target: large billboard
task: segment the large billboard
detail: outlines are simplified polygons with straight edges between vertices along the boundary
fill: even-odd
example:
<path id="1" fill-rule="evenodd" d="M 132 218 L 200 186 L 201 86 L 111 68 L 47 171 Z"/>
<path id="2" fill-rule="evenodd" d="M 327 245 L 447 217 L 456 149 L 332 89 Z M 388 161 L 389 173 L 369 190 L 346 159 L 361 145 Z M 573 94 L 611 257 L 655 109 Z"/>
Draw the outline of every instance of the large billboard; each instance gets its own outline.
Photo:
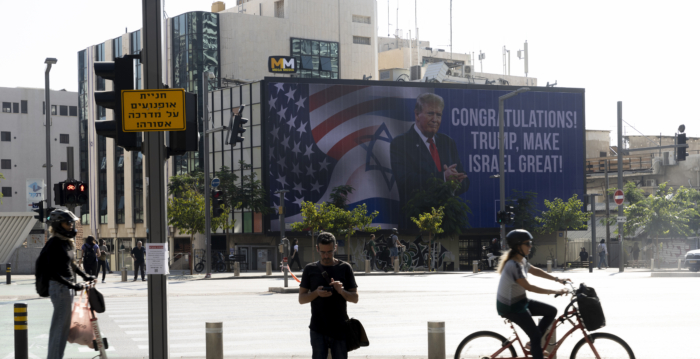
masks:
<path id="1" fill-rule="evenodd" d="M 366 203 L 370 211 L 377 210 L 379 215 L 375 222 L 385 228 L 397 227 L 405 222 L 402 207 L 415 191 L 424 188 L 432 177 L 443 180 L 447 177 L 461 181 L 456 194 L 467 201 L 472 211 L 469 220 L 471 228 L 497 228 L 496 215 L 499 204 L 499 179 L 491 177 L 498 173 L 498 98 L 517 88 L 497 86 L 464 86 L 416 83 L 378 83 L 353 81 L 317 82 L 295 79 L 267 78 L 263 88 L 265 103 L 265 153 L 268 168 L 267 179 L 272 207 L 279 206 L 278 190 L 286 188 L 286 223 L 301 221 L 300 210 L 303 200 L 318 203 L 330 200 L 331 190 L 340 185 L 349 185 L 356 189 L 349 197 L 350 207 Z M 584 195 L 585 130 L 584 117 L 584 91 L 579 89 L 533 88 L 505 101 L 505 149 L 506 193 L 508 198 L 514 190 L 537 192 L 537 207 L 543 209 L 545 199 L 568 198 L 575 194 Z M 270 230 L 280 230 L 276 216 L 271 216 Z"/>

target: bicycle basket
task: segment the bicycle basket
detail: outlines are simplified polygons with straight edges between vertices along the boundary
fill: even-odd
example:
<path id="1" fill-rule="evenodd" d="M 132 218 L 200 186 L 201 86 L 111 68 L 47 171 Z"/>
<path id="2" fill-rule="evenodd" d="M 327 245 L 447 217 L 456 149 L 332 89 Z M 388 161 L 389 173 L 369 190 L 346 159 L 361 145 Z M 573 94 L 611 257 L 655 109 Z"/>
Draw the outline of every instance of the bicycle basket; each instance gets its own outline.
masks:
<path id="1" fill-rule="evenodd" d="M 579 313 L 584 326 L 589 331 L 594 331 L 605 326 L 606 322 L 603 310 L 599 299 L 594 289 L 582 283 L 576 293 L 578 305 Z"/>

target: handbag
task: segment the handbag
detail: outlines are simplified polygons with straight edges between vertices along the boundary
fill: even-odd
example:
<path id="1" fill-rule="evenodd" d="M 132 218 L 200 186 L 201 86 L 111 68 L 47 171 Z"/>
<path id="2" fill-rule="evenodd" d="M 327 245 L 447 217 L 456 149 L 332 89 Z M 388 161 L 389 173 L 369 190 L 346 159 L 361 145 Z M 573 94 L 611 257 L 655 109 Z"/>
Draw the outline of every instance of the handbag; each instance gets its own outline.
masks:
<path id="1" fill-rule="evenodd" d="M 99 313 L 103 313 L 105 310 L 105 303 L 103 295 L 93 286 L 88 290 L 88 301 L 93 311 Z"/>
<path id="2" fill-rule="evenodd" d="M 74 305 L 71 317 L 71 322 L 68 337 L 68 342 L 87 346 L 91 348 L 93 347 L 93 341 L 95 338 L 90 318 L 90 310 L 87 299 L 83 300 L 85 292 L 82 292 L 81 296 Z"/>

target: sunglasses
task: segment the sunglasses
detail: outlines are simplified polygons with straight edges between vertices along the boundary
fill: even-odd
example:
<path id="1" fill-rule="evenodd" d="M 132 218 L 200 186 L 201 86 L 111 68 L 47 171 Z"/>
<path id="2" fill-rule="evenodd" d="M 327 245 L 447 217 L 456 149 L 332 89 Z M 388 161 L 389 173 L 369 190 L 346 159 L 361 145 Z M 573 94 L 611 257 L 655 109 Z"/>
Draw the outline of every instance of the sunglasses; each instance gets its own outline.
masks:
<path id="1" fill-rule="evenodd" d="M 528 242 L 523 242 L 523 244 L 529 246 L 529 247 L 533 247 L 534 244 L 533 241 L 526 241 Z"/>

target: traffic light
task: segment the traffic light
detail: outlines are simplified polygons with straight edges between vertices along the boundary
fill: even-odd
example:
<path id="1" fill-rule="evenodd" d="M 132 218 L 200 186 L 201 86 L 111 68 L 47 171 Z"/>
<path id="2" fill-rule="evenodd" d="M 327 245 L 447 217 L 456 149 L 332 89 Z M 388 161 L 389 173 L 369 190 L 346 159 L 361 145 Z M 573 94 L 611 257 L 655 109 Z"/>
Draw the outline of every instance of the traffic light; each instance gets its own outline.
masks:
<path id="1" fill-rule="evenodd" d="M 226 144 L 228 144 L 234 147 L 240 142 L 242 143 L 244 141 L 244 137 L 240 136 L 247 130 L 242 126 L 248 123 L 248 119 L 242 117 L 243 110 L 245 106 L 240 106 L 236 114 L 232 108 L 232 121 L 231 128 L 228 133 Z"/>
<path id="2" fill-rule="evenodd" d="M 213 217 L 220 217 L 224 212 L 224 208 L 223 210 L 222 205 L 224 205 L 223 191 L 219 190 L 212 190 L 211 201 L 212 199 L 213 207 L 214 207 L 213 212 Z"/>
<path id="3" fill-rule="evenodd" d="M 44 217 L 45 219 L 43 212 L 43 205 L 44 205 L 43 201 L 41 201 L 37 203 L 33 203 L 36 204 L 38 206 L 37 209 L 34 209 L 32 210 L 38 214 L 33 217 L 37 219 L 42 223 L 44 223 Z"/>
<path id="4" fill-rule="evenodd" d="M 114 115 L 112 120 L 95 121 L 95 127 L 97 134 L 106 137 L 113 138 L 117 145 L 129 151 L 140 150 L 140 147 L 137 142 L 137 132 L 124 132 L 122 125 L 122 90 L 133 90 L 134 75 L 133 70 L 134 65 L 133 60 L 141 55 L 126 55 L 121 58 L 115 58 L 115 62 L 94 62 L 94 68 L 95 74 L 105 79 L 112 80 L 113 84 L 113 91 L 107 91 L 95 92 L 95 100 L 96 104 L 105 108 L 113 110 Z"/>
<path id="5" fill-rule="evenodd" d="M 185 92 L 186 131 L 168 131 L 169 140 L 167 154 L 168 156 L 183 155 L 189 151 L 199 151 L 199 145 L 198 112 L 197 95 L 193 93 Z"/>
<path id="6" fill-rule="evenodd" d="M 514 211 L 514 207 L 509 205 L 506 205 L 505 208 L 505 224 L 510 224 L 514 223 L 515 217 Z"/>
<path id="7" fill-rule="evenodd" d="M 683 147 L 684 148 L 678 147 L 677 150 L 677 161 L 685 161 L 687 156 L 687 148 Z M 687 143 L 687 138 L 685 133 L 679 133 L 677 137 L 677 144 L 679 145 L 683 145 Z"/>
<path id="8" fill-rule="evenodd" d="M 54 204 L 62 206 L 66 206 L 63 200 L 63 192 L 62 194 L 63 186 L 64 182 L 58 182 L 60 183 L 55 183 L 53 186 L 54 200 Z"/>
<path id="9" fill-rule="evenodd" d="M 56 204 L 64 206 L 74 205 L 78 206 L 83 205 L 88 203 L 88 188 L 87 184 L 79 181 L 73 182 L 61 182 L 58 184 L 58 190 L 56 190 L 56 185 L 53 187 L 57 194 L 57 198 L 60 198 L 60 201 L 55 201 Z M 59 193 L 61 197 L 58 197 Z"/>
<path id="10" fill-rule="evenodd" d="M 78 182 L 77 185 L 77 200 L 76 205 L 84 205 L 88 204 L 88 186 L 87 184 L 82 182 Z"/>
<path id="11" fill-rule="evenodd" d="M 62 201 L 64 206 L 68 205 L 72 205 L 77 203 L 77 196 L 78 192 L 76 183 L 67 182 L 63 182 L 63 188 L 62 193 L 63 197 L 63 201 Z"/>

